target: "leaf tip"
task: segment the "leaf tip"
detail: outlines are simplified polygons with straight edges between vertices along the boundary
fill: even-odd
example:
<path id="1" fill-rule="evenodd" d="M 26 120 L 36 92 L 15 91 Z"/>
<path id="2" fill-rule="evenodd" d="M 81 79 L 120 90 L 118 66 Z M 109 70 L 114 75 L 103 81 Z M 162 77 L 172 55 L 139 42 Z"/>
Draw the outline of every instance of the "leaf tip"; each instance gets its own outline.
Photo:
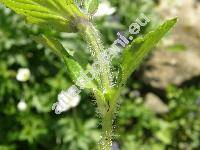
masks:
<path id="1" fill-rule="evenodd" d="M 175 25 L 177 23 L 178 19 L 178 17 L 174 17 L 176 18 L 169 19 L 168 22 L 171 22 L 172 25 Z"/>

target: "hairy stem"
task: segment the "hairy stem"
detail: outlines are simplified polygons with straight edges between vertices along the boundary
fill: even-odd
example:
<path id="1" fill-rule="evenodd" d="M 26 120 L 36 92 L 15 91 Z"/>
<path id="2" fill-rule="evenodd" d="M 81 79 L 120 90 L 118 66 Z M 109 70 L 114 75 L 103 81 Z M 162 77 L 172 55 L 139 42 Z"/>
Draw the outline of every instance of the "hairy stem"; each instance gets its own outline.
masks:
<path id="1" fill-rule="evenodd" d="M 96 71 L 99 71 L 101 83 L 100 82 L 100 86 L 103 92 L 105 92 L 109 90 L 110 88 L 110 76 L 109 78 L 110 72 L 110 67 L 109 65 L 103 56 L 103 52 L 105 52 L 100 36 L 99 32 L 98 31 L 92 24 L 92 23 L 87 20 L 83 20 L 79 19 L 82 21 L 79 21 L 78 28 L 82 36 L 89 46 L 93 59 L 98 62 L 99 70 Z"/>
<path id="2" fill-rule="evenodd" d="M 109 150 L 111 149 L 112 141 L 112 134 L 113 130 L 112 129 L 112 125 L 113 119 L 112 112 L 108 111 L 110 112 L 105 113 L 103 117 L 102 115 L 102 135 L 101 144 L 100 146 L 101 150 Z"/>
<path id="3" fill-rule="evenodd" d="M 102 125 L 102 135 L 100 143 L 100 150 L 110 150 L 111 148 L 113 135 L 114 135 L 113 131 L 113 127 L 112 127 L 115 115 L 116 110 L 117 108 L 117 104 L 119 96 L 119 89 L 113 89 L 113 92 L 112 92 L 107 95 L 102 96 L 102 94 L 97 91 L 94 91 L 95 97 L 97 97 L 97 103 L 100 114 L 101 112 L 102 121 L 101 125 Z"/>
<path id="4" fill-rule="evenodd" d="M 98 109 L 99 109 L 102 119 L 102 137 L 100 143 L 100 149 L 103 150 L 109 150 L 111 149 L 112 139 L 112 126 L 114 114 L 116 107 L 116 100 L 115 96 L 111 97 L 107 97 L 107 93 L 108 95 L 111 90 L 110 75 L 110 63 L 108 63 L 102 55 L 105 51 L 98 31 L 92 24 L 92 23 L 85 19 L 82 20 L 80 19 L 77 26 L 81 34 L 84 39 L 88 44 L 93 57 L 93 59 L 97 61 L 100 69 L 98 70 L 100 75 L 100 80 L 101 82 L 99 84 L 101 91 L 97 90 L 99 89 L 93 91 L 97 100 Z"/>

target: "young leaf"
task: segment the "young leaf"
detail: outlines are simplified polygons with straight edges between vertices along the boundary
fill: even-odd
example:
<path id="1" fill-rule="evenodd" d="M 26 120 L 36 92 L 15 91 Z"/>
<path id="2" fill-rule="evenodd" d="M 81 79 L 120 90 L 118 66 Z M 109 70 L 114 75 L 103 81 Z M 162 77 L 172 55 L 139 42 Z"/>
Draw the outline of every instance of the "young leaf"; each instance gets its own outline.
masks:
<path id="1" fill-rule="evenodd" d="M 93 15 L 94 14 L 95 14 L 98 8 L 99 4 L 99 0 L 85 0 L 84 7 L 85 5 L 85 8 L 89 14 Z"/>
<path id="2" fill-rule="evenodd" d="M 74 3 L 74 1 L 72 0 L 0 0 L 0 3 L 2 3 L 6 6 L 13 10 L 17 13 L 26 17 L 26 18 L 29 23 L 36 24 L 43 26 L 48 26 L 60 31 L 73 31 L 73 20 L 77 17 L 85 17 Z"/>
<path id="3" fill-rule="evenodd" d="M 121 84 L 123 84 L 125 83 L 127 79 L 142 61 L 145 56 L 149 53 L 152 48 L 156 46 L 156 45 L 165 34 L 174 26 L 177 21 L 177 18 L 166 21 L 163 25 L 162 25 L 157 28 L 156 30 L 149 33 L 142 38 L 138 38 L 132 42 L 130 46 L 124 50 L 123 54 L 122 55 L 121 68 L 122 66 L 122 79 Z"/>
<path id="4" fill-rule="evenodd" d="M 54 38 L 51 38 L 43 35 L 43 36 L 34 37 L 34 40 L 39 43 L 40 43 L 50 49 L 55 53 L 61 58 L 63 59 L 65 63 L 67 68 L 67 72 L 74 83 L 77 83 L 77 81 L 79 78 L 85 71 L 83 69 L 76 60 L 74 60 L 72 56 L 70 56 L 66 50 L 59 41 Z M 95 85 L 92 81 L 85 83 L 85 88 L 94 88 L 95 86 Z M 80 86 L 79 84 L 78 86 Z"/>

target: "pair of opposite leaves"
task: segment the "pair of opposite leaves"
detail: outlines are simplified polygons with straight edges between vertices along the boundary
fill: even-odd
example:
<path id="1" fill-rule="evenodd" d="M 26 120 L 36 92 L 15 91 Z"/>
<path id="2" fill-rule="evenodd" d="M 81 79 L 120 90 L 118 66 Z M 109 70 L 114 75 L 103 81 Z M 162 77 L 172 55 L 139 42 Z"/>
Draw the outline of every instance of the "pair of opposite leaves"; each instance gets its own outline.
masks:
<path id="1" fill-rule="evenodd" d="M 27 21 L 30 23 L 39 25 L 43 26 L 47 26 L 61 32 L 71 32 L 75 31 L 75 24 L 74 20 L 81 18 L 88 19 L 88 15 L 83 13 L 76 5 L 73 0 L 0 0 L 1 3 L 13 10 L 17 13 L 26 17 Z M 174 25 L 177 21 L 177 18 L 168 20 L 163 24 L 153 31 L 148 33 L 143 37 L 138 38 L 133 41 L 128 47 L 124 49 L 121 57 L 119 63 L 121 70 L 120 77 L 117 79 L 120 79 L 117 86 L 121 86 L 125 83 L 127 79 L 142 61 L 146 55 Z M 66 64 L 67 69 L 71 79 L 75 82 L 84 70 L 72 56 L 70 56 L 59 41 L 53 38 L 45 36 L 42 36 L 35 38 L 37 42 L 41 43 L 55 52 L 63 59 Z M 98 0 L 87 0 L 88 4 L 87 9 L 92 12 L 95 12 L 98 6 Z M 94 88 L 95 85 L 91 82 L 86 85 L 86 88 Z"/>

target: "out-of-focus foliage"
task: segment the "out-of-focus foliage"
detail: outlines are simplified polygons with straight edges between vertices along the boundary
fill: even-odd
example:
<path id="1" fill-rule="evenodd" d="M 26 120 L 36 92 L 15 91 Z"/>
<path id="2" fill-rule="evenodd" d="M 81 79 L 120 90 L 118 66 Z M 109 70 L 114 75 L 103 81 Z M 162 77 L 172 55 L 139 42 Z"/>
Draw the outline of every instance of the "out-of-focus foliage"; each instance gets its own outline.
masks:
<path id="1" fill-rule="evenodd" d="M 94 149 L 99 137 L 99 132 L 96 131 L 97 123 L 96 119 L 92 119 L 92 109 L 93 107 L 88 104 L 92 104 L 84 94 L 82 96 L 82 102 L 77 109 L 78 111 L 74 114 L 70 111 L 66 114 L 62 116 L 55 115 L 51 110 L 52 104 L 56 101 L 58 93 L 63 89 L 67 89 L 71 84 L 67 77 L 65 68 L 63 63 L 59 61 L 56 56 L 35 43 L 30 37 L 42 30 L 34 26 L 26 26 L 22 18 L 1 6 L 0 9 L 0 32 L 1 36 L 0 41 L 0 71 L 1 69 L 0 78 L 0 149 L 61 149 L 66 149 L 67 146 L 70 150 L 79 149 Z M 30 69 L 31 73 L 30 81 L 23 83 L 17 81 L 16 76 L 17 70 L 22 67 L 26 67 Z M 17 108 L 17 105 L 23 98 L 27 104 L 27 109 L 22 112 Z M 81 45 L 68 45 L 72 50 Z M 57 34 L 48 30 L 47 29 L 46 34 Z"/>
<path id="2" fill-rule="evenodd" d="M 156 24 L 159 19 L 155 12 L 151 10 L 155 6 L 155 2 L 152 0 L 125 0 L 127 1 L 121 0 L 114 0 L 110 1 L 113 7 L 115 7 L 117 9 L 113 16 L 107 16 L 99 18 L 96 18 L 95 21 L 97 21 L 97 25 L 98 25 L 101 32 L 104 40 L 106 43 L 107 44 L 112 44 L 115 39 L 116 41 L 117 36 L 116 33 L 120 31 L 123 32 L 127 33 L 128 32 L 128 28 L 131 23 L 135 22 L 136 18 L 137 18 L 143 13 L 145 14 L 150 18 L 151 22 L 148 26 L 145 26 L 140 33 L 148 33 L 146 32 L 150 30 L 149 29 L 155 28 Z M 103 1 L 105 0 L 101 0 Z"/>
<path id="3" fill-rule="evenodd" d="M 144 106 L 144 102 L 141 97 L 134 99 L 124 99 L 125 102 L 122 105 L 119 116 L 119 130 L 120 140 L 123 141 L 122 144 L 123 150 L 127 150 L 131 147 L 133 149 L 151 149 L 155 150 L 173 149 L 198 149 L 200 146 L 200 117 L 199 119 L 200 111 L 200 92 L 199 87 L 181 88 L 169 87 L 167 90 L 167 97 L 169 109 L 169 113 L 158 116 L 146 107 Z"/>
<path id="4" fill-rule="evenodd" d="M 65 150 L 63 149 L 74 150 L 95 150 L 100 132 L 96 129 L 99 124 L 98 119 L 94 114 L 94 104 L 90 100 L 94 97 L 85 91 L 81 92 L 81 103 L 73 110 L 68 111 L 62 115 L 57 116 L 51 110 L 52 104 L 56 101 L 58 93 L 62 90 L 70 86 L 72 82 L 68 79 L 64 64 L 57 57 L 48 50 L 38 45 L 32 40 L 30 35 L 40 33 L 41 29 L 35 26 L 27 26 L 19 16 L 0 6 L 0 150 L 46 149 Z M 122 95 L 123 102 L 117 120 L 120 124 L 115 129 L 117 133 L 115 142 L 119 143 L 122 150 L 143 149 L 151 149 L 155 150 L 170 149 L 199 149 L 200 145 L 200 86 L 193 86 L 184 88 L 169 87 L 166 92 L 166 103 L 170 110 L 167 114 L 158 115 L 145 107 L 144 104 L 143 95 L 136 98 L 131 98 L 127 95 Z M 98 27 L 102 32 L 106 44 L 111 44 L 117 37 L 115 33 L 119 31 L 126 31 L 127 27 L 139 16 L 141 12 L 148 14 L 151 18 L 151 25 L 146 28 L 144 32 L 156 24 L 158 18 L 152 10 L 155 4 L 153 0 L 112 0 L 111 3 L 117 10 L 114 15 L 100 18 L 96 18 Z M 63 41 L 62 44 L 74 53 L 77 59 L 82 65 L 87 64 L 83 60 L 84 56 L 81 51 L 87 51 L 85 45 L 75 33 L 71 34 L 58 34 L 53 31 L 45 30 L 45 34 L 53 34 Z M 16 77 L 17 69 L 24 67 L 30 68 L 31 73 L 31 77 L 29 81 L 25 83 L 17 82 Z M 144 88 L 142 83 L 138 83 L 137 87 L 131 85 L 136 82 L 131 80 L 127 88 L 130 90 L 140 90 Z M 16 106 L 23 98 L 27 104 L 27 109 L 21 112 Z"/>

